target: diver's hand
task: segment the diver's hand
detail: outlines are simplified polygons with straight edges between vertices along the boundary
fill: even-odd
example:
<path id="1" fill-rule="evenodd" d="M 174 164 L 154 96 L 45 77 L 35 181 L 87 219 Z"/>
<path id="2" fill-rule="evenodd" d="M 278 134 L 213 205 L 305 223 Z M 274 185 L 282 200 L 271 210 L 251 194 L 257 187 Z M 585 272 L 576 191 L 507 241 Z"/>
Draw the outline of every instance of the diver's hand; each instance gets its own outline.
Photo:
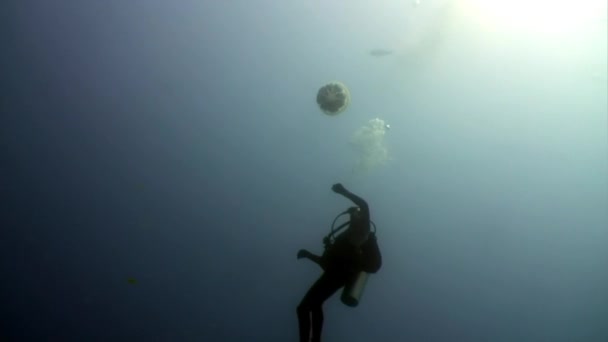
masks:
<path id="1" fill-rule="evenodd" d="M 297 259 L 300 259 L 305 258 L 311 255 L 311 252 L 308 251 L 304 249 L 300 249 L 297 254 Z"/>
<path id="2" fill-rule="evenodd" d="M 345 187 L 340 183 L 337 183 L 332 186 L 332 190 L 336 193 L 341 194 L 347 191 Z"/>

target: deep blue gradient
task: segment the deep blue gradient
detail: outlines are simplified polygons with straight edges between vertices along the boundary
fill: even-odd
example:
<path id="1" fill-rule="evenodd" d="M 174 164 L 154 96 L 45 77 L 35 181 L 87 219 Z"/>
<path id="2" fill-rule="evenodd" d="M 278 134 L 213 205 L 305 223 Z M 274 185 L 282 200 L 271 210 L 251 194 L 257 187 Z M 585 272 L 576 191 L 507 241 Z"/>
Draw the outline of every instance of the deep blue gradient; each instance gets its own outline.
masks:
<path id="1" fill-rule="evenodd" d="M 0 56 L 0 339 L 12 341 L 296 341 L 297 335 L 296 306 L 320 270 L 294 257 L 300 247 L 318 252 L 333 217 L 350 204 L 329 190 L 338 181 L 369 200 L 384 258 L 384 268 L 370 279 L 362 304 L 353 311 L 334 298 L 326 303 L 325 341 L 531 341 L 608 341 L 608 139 L 605 20 L 598 36 L 590 35 L 535 50 L 524 43 L 500 40 L 459 19 L 417 15 L 413 6 L 399 15 L 394 2 L 373 7 L 361 1 L 141 1 L 25 0 L 0 4 L 2 52 Z M 367 174 L 352 174 L 353 154 L 348 145 L 352 132 L 375 116 L 387 120 L 392 126 L 387 143 L 393 160 Z M 318 87 L 335 78 L 348 84 L 354 98 L 348 111 L 333 119 L 322 115 L 313 101 Z M 416 20 L 445 22 L 412 27 L 430 32 L 430 41 L 401 51 L 394 45 Z M 395 55 L 378 58 L 366 54 L 372 48 L 396 49 Z"/>

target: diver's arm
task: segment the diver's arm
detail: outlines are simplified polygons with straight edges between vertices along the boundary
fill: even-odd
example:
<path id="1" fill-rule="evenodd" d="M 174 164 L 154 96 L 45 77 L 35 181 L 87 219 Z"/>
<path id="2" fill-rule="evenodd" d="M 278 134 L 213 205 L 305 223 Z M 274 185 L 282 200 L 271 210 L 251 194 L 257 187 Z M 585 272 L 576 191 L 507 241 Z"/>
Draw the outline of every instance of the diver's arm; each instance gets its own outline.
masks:
<path id="1" fill-rule="evenodd" d="M 340 193 L 340 194 L 349 199 L 359 207 L 362 209 L 367 209 L 368 205 L 366 201 L 360 197 L 349 191 L 345 189 L 345 191 Z"/>
<path id="2" fill-rule="evenodd" d="M 320 266 L 321 262 L 321 257 L 310 252 L 310 251 L 303 249 L 302 249 L 298 251 L 297 256 L 298 259 L 305 258 L 306 258 Z"/>
<path id="3" fill-rule="evenodd" d="M 367 203 L 365 200 L 346 189 L 342 184 L 338 183 L 332 186 L 333 191 L 344 196 L 349 199 L 358 206 L 361 210 L 364 217 L 369 217 L 369 208 Z"/>

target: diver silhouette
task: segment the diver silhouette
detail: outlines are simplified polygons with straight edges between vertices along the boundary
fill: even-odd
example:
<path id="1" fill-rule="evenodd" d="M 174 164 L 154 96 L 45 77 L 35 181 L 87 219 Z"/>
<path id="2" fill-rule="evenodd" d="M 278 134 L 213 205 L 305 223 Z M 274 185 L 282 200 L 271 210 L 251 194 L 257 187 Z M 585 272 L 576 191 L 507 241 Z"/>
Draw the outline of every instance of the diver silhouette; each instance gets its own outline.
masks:
<path id="1" fill-rule="evenodd" d="M 332 226 L 332 230 L 329 235 L 324 238 L 325 250 L 322 256 L 316 255 L 305 249 L 298 250 L 297 259 L 306 258 L 319 265 L 325 271 L 310 288 L 305 295 L 297 308 L 300 342 L 320 342 L 323 323 L 323 317 L 322 304 L 340 288 L 344 287 L 341 298 L 343 303 L 352 307 L 357 306 L 369 273 L 375 273 L 381 268 L 382 260 L 375 234 L 371 229 L 371 224 L 369 208 L 365 200 L 347 190 L 342 184 L 338 183 L 332 186 L 333 191 L 351 200 L 356 206 L 351 208 L 337 216 L 333 223 L 342 215 L 348 214 L 350 220 L 336 229 Z M 342 233 L 335 237 L 338 231 L 347 226 L 349 227 Z"/>

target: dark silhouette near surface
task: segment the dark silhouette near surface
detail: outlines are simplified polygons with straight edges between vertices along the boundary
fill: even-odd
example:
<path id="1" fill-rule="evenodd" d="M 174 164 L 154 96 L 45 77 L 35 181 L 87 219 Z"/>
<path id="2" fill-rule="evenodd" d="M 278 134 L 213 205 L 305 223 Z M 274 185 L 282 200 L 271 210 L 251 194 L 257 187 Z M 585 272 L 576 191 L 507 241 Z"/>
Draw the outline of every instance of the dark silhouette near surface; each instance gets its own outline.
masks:
<path id="1" fill-rule="evenodd" d="M 329 235 L 325 240 L 326 246 L 322 256 L 316 255 L 305 249 L 298 251 L 297 259 L 306 258 L 318 264 L 324 271 L 320 277 L 310 288 L 300 303 L 297 309 L 299 328 L 300 342 L 320 342 L 323 323 L 323 315 L 322 306 L 325 301 L 341 288 L 355 281 L 361 272 L 374 273 L 380 269 L 382 262 L 381 256 L 374 233 L 370 231 L 370 214 L 368 205 L 365 200 L 349 191 L 341 184 L 337 183 L 332 186 L 333 191 L 344 196 L 357 205 L 347 210 L 350 220 L 346 230 L 331 241 Z"/>

